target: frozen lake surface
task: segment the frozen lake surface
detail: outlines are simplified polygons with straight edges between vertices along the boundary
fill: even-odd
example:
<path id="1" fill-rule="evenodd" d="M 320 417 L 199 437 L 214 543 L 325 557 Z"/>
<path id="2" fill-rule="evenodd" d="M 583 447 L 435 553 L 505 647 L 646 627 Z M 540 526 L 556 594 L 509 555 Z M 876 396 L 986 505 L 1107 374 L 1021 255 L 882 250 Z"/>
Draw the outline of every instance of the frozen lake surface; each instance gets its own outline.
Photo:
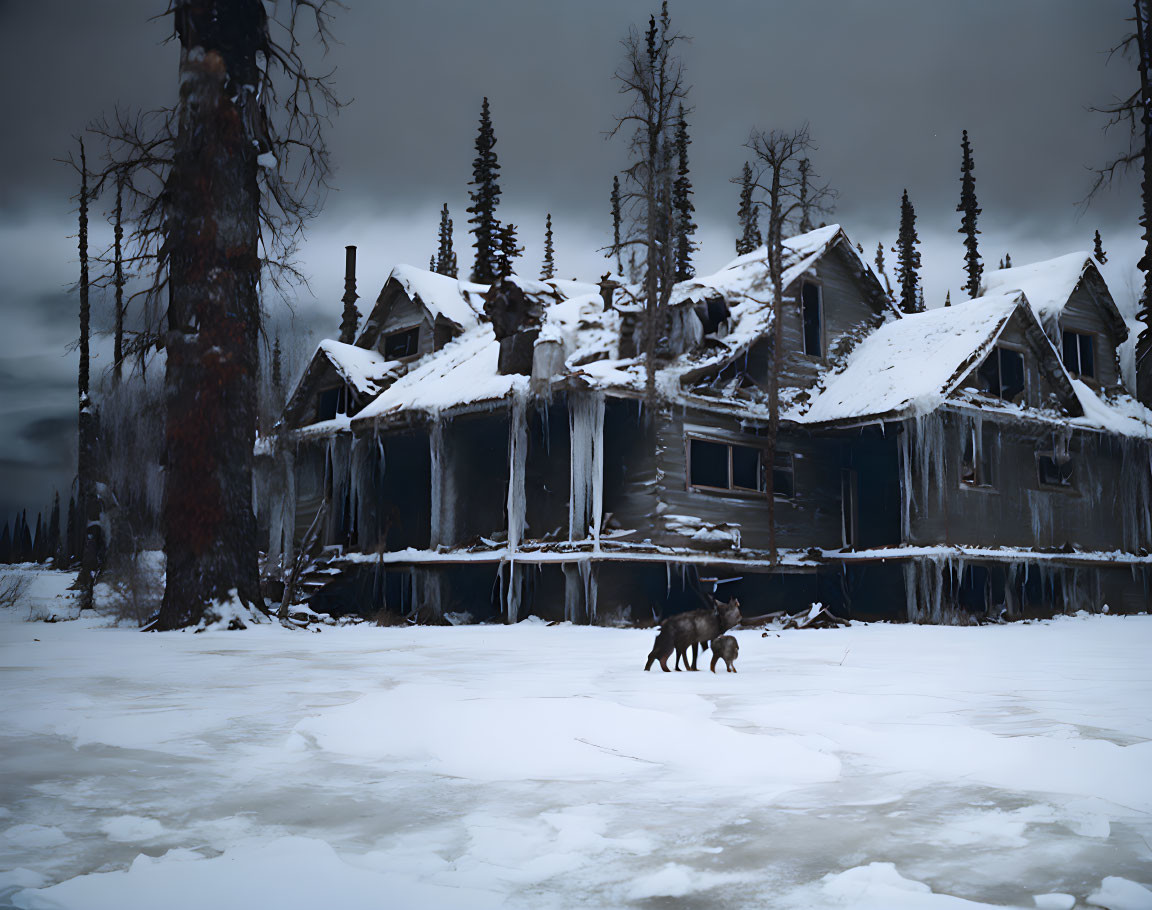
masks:
<path id="1" fill-rule="evenodd" d="M 276 908 L 852 908 L 950 910 L 988 906 L 1149 908 L 1152 874 L 1152 617 L 1078 616 L 1048 622 L 967 628 L 884 625 L 774 633 L 741 630 L 738 674 L 642 672 L 654 632 L 522 623 L 513 627 L 327 628 L 317 635 L 269 626 L 242 632 L 145 634 L 88 620 L 45 625 L 20 608 L 0 614 L 0 807 L 0 905 L 77 910 Z M 45 573 L 33 609 L 44 610 L 59 582 Z"/>

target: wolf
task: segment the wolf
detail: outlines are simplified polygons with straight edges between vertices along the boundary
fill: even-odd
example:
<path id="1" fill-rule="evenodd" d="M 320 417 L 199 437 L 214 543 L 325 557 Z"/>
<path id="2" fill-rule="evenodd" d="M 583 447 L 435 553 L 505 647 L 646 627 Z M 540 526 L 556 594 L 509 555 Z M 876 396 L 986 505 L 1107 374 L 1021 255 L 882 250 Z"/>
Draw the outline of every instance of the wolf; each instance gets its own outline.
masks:
<path id="1" fill-rule="evenodd" d="M 737 673 L 734 664 L 739 652 L 738 641 L 732 636 L 728 635 L 722 635 L 712 641 L 711 645 L 713 653 L 711 664 L 711 671 L 715 673 L 717 664 L 722 658 L 725 663 L 729 672 Z"/>
<path id="2" fill-rule="evenodd" d="M 648 671 L 653 663 L 658 661 L 665 672 L 670 672 L 666 662 L 675 650 L 676 656 L 675 669 L 679 671 L 682 657 L 686 669 L 695 671 L 700 644 L 706 649 L 709 642 L 740 622 L 742 618 L 738 598 L 732 598 L 729 602 L 723 603 L 713 600 L 713 607 L 700 609 L 678 614 L 664 620 L 644 669 Z M 692 647 L 692 659 L 690 664 L 686 651 Z"/>

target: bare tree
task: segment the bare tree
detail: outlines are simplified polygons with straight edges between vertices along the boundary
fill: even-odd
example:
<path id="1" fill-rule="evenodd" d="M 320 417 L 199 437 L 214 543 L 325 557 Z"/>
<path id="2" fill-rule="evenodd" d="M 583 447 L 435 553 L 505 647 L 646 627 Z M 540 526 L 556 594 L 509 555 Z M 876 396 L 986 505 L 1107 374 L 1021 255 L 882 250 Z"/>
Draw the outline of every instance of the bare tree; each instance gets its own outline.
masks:
<path id="1" fill-rule="evenodd" d="M 154 272 L 146 294 L 142 328 L 129 348 L 142 357 L 159 348 L 165 352 L 165 489 L 163 519 L 168 580 L 156 628 L 169 629 L 198 623 L 213 602 L 237 599 L 247 606 L 260 605 L 252 481 L 262 314 L 259 293 L 261 283 L 303 279 L 291 260 L 306 221 L 318 210 L 330 168 L 322 129 L 337 104 L 329 74 L 310 74 L 300 33 L 308 28 L 326 49 L 332 0 L 293 0 L 275 5 L 269 17 L 263 0 L 172 0 L 170 10 L 180 49 L 178 103 L 174 108 L 133 115 L 119 114 L 93 127 L 109 144 L 105 178 L 121 173 L 134 221 L 132 262 L 153 262 Z"/>
<path id="2" fill-rule="evenodd" d="M 1137 265 L 1145 275 L 1138 320 L 1143 324 L 1136 343 L 1137 395 L 1144 404 L 1152 406 L 1152 0 L 1133 0 L 1133 30 L 1121 43 L 1112 49 L 1111 54 L 1135 55 L 1138 80 L 1136 88 L 1131 94 L 1111 105 L 1095 110 L 1108 116 L 1105 131 L 1116 125 L 1127 125 L 1129 136 L 1128 149 L 1097 170 L 1095 181 L 1085 201 L 1090 200 L 1120 175 L 1140 165 L 1142 173 L 1142 210 L 1139 224 L 1143 227 L 1144 252 Z"/>
<path id="3" fill-rule="evenodd" d="M 746 146 L 754 153 L 757 173 L 751 183 L 764 197 L 753 201 L 767 212 L 765 238 L 767 264 L 772 295 L 773 329 L 770 340 L 769 415 L 766 481 L 768 500 L 769 546 L 770 560 L 775 563 L 777 556 L 775 528 L 773 473 L 780 415 L 779 388 L 780 357 L 783 347 L 783 307 L 784 239 L 786 230 L 796 224 L 797 219 L 808 220 L 812 211 L 827 211 L 836 194 L 827 186 L 812 183 L 820 177 L 810 169 L 809 154 L 817 147 L 811 142 L 808 125 L 792 132 L 754 130 Z"/>
<path id="4" fill-rule="evenodd" d="M 625 183 L 619 198 L 628 224 L 626 238 L 614 246 L 617 256 L 621 246 L 641 246 L 645 255 L 644 284 L 645 312 L 644 351 L 646 363 L 646 395 L 650 401 L 655 399 L 655 362 L 658 337 L 661 333 L 660 317 L 670 297 L 675 278 L 673 187 L 676 176 L 675 131 L 683 114 L 678 113 L 688 94 L 683 65 L 678 53 L 679 45 L 689 39 L 672 29 L 666 0 L 662 2 L 660 17 L 652 15 L 643 36 L 634 26 L 623 41 L 624 60 L 615 73 L 620 93 L 629 97 L 627 112 L 617 118 L 610 136 L 629 129 L 628 148 L 633 164 L 625 171 Z"/>

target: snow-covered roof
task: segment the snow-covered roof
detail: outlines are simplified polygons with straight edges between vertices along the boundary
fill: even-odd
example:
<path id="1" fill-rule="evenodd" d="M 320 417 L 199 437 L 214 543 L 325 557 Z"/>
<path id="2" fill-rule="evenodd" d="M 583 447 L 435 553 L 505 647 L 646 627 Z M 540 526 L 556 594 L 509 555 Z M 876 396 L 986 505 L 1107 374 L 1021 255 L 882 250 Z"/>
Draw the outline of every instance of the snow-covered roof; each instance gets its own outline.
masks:
<path id="1" fill-rule="evenodd" d="M 434 318 L 441 317 L 462 329 L 470 329 L 480 323 L 482 311 L 482 296 L 487 287 L 402 264 L 396 266 L 390 274 L 389 281 L 395 281 L 402 287 L 409 298 L 422 304 Z"/>
<path id="2" fill-rule="evenodd" d="M 362 396 L 371 397 L 377 395 L 403 366 L 400 361 L 390 361 L 375 351 L 329 339 L 319 342 L 317 353 L 328 360 L 346 383 Z"/>
<path id="3" fill-rule="evenodd" d="M 1024 302 L 1024 295 L 1018 291 L 1008 294 L 979 298 L 955 307 L 935 309 L 888 323 L 863 340 L 848 357 L 842 369 L 826 377 L 824 388 L 799 419 L 809 423 L 826 423 L 873 415 L 899 417 L 930 412 L 936 408 L 984 358 L 1018 305 Z"/>
<path id="4" fill-rule="evenodd" d="M 1092 256 L 1087 251 L 1078 251 L 1059 257 L 1027 265 L 985 272 L 981 281 L 981 293 L 986 295 L 1016 290 L 1024 292 L 1036 316 L 1044 326 L 1055 325 L 1067 303 L 1086 273 L 1095 273 L 1107 288 Z M 1127 333 L 1126 326 L 1109 293 L 1104 302 L 1109 318 L 1116 323 L 1123 338 Z"/>
<path id="5" fill-rule="evenodd" d="M 1134 437 L 1152 438 L 1152 412 L 1126 392 L 1110 395 L 1099 393 L 1080 379 L 1072 378 L 1072 385 L 1084 411 L 1083 416 L 1072 420 L 1073 424 L 1099 429 L 1119 435 Z"/>

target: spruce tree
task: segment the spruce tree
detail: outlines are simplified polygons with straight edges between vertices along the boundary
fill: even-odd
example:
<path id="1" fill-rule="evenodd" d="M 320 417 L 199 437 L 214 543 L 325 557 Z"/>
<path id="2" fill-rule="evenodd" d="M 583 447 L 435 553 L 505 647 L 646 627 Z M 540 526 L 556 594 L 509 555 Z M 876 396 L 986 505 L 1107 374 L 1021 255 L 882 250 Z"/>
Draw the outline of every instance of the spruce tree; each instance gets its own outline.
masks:
<path id="1" fill-rule="evenodd" d="M 65 544 L 65 558 L 62 567 L 72 567 L 79 552 L 79 530 L 76 511 L 76 500 L 74 494 L 70 499 L 67 520 L 67 526 Z"/>
<path id="2" fill-rule="evenodd" d="M 552 279 L 555 274 L 555 269 L 552 224 L 550 213 L 546 214 L 546 225 L 544 245 L 544 257 L 541 272 L 541 279 L 546 281 Z"/>
<path id="3" fill-rule="evenodd" d="M 54 560 L 58 567 L 61 542 L 60 535 L 60 504 L 58 490 L 54 495 L 53 504 L 48 524 L 46 544 L 46 555 Z"/>
<path id="4" fill-rule="evenodd" d="M 517 245 L 517 230 L 514 224 L 509 223 L 501 227 L 498 239 L 498 246 L 495 263 L 495 273 L 494 278 L 505 278 L 513 274 L 513 262 L 524 250 Z"/>
<path id="5" fill-rule="evenodd" d="M 741 178 L 741 190 L 738 217 L 740 233 L 736 241 L 736 255 L 744 255 L 752 252 L 761 246 L 763 242 L 758 225 L 758 218 L 759 210 L 753 198 L 755 182 L 750 163 L 746 162 L 744 166 Z"/>
<path id="6" fill-rule="evenodd" d="M 964 286 L 971 299 L 979 296 L 980 279 L 983 271 L 978 248 L 977 233 L 977 217 L 981 211 L 977 204 L 973 174 L 974 166 L 967 131 L 964 129 L 962 141 L 962 187 L 960 199 L 956 211 L 964 214 L 958 232 L 965 236 L 964 245 L 966 249 L 965 259 L 968 281 Z"/>
<path id="7" fill-rule="evenodd" d="M 429 264 L 429 272 L 437 272 L 437 266 L 436 259 L 435 255 L 430 255 Z"/>
<path id="8" fill-rule="evenodd" d="M 29 562 L 32 558 L 32 554 L 33 542 L 30 529 L 27 520 L 27 513 L 24 509 L 21 513 L 19 521 L 19 545 L 17 562 Z"/>
<path id="9" fill-rule="evenodd" d="M 800 180 L 799 199 L 800 220 L 799 225 L 799 233 L 807 233 L 813 229 L 810 214 L 810 205 L 808 195 L 808 176 L 810 169 L 810 160 L 802 159 L 799 163 L 798 167 Z"/>
<path id="10" fill-rule="evenodd" d="M 951 307 L 950 298 L 950 290 L 946 291 L 946 296 L 944 304 L 945 307 Z"/>
<path id="11" fill-rule="evenodd" d="M 8 522 L 6 520 L 3 529 L 0 533 L 0 564 L 9 564 L 12 562 L 11 555 L 11 534 Z"/>
<path id="12" fill-rule="evenodd" d="M 677 159 L 677 175 L 673 185 L 673 194 L 672 203 L 675 222 L 675 281 L 683 281 L 692 278 L 695 272 L 691 262 L 691 254 L 695 247 L 692 237 L 698 226 L 691 220 L 695 210 L 691 198 L 693 192 L 689 176 L 688 157 L 688 146 L 691 141 L 688 135 L 683 106 L 679 107 L 675 144 Z"/>
<path id="13" fill-rule="evenodd" d="M 898 252 L 897 259 L 898 265 L 897 272 L 900 295 L 899 307 L 904 312 L 910 314 L 921 311 L 917 293 L 919 283 L 918 270 L 921 264 L 919 251 L 915 248 L 919 242 L 915 227 L 915 212 L 905 189 L 902 197 L 900 227 L 897 246 Z"/>
<path id="14" fill-rule="evenodd" d="M 893 298 L 893 292 L 889 276 L 887 275 L 883 243 L 878 241 L 875 262 L 878 273 L 883 279 L 886 291 L 889 298 Z"/>
<path id="15" fill-rule="evenodd" d="M 500 226 L 495 213 L 501 192 L 498 182 L 499 166 L 494 148 L 496 141 L 490 115 L 488 100 L 486 96 L 483 101 L 478 133 L 475 143 L 477 155 L 473 163 L 473 179 L 469 185 L 475 187 L 470 193 L 472 204 L 466 211 L 473 216 L 468 220 L 473 226 L 475 257 L 471 278 L 474 283 L 490 284 L 497 275 L 497 258 L 500 254 Z"/>
<path id="16" fill-rule="evenodd" d="M 444 203 L 441 212 L 438 240 L 438 250 L 431 270 L 443 275 L 454 278 L 458 276 L 457 258 L 453 248 L 453 222 L 450 216 L 448 206 Z"/>
<path id="17" fill-rule="evenodd" d="M 1010 253 L 1006 253 L 1004 261 L 1005 265 L 1003 266 L 1007 269 L 1011 269 L 1013 267 L 1011 258 Z"/>
<path id="18" fill-rule="evenodd" d="M 1098 263 L 1102 265 L 1107 263 L 1108 259 L 1107 255 L 1102 246 L 1102 239 L 1099 230 L 1096 229 L 1094 239 L 1094 250 L 1093 254 Z"/>
<path id="19" fill-rule="evenodd" d="M 38 564 L 46 562 L 47 556 L 47 552 L 45 530 L 43 522 L 42 513 L 37 513 L 37 522 L 32 540 L 31 557 L 31 561 Z"/>

